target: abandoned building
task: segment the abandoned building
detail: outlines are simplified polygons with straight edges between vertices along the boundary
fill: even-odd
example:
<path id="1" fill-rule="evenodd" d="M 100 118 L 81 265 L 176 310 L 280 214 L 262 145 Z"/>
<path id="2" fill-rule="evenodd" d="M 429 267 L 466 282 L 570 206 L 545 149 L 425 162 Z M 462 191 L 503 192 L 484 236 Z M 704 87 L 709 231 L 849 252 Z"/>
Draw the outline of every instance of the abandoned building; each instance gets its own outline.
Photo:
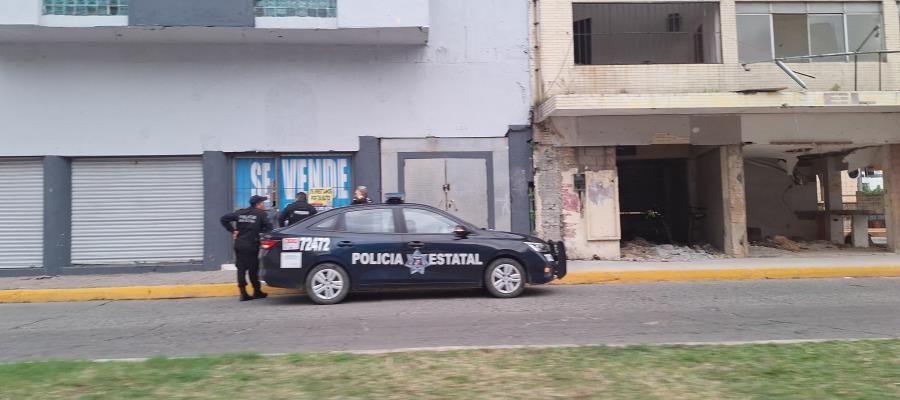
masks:
<path id="1" fill-rule="evenodd" d="M 882 243 L 890 252 L 900 250 L 900 215 L 891 205 L 900 203 L 900 53 L 900 17 L 896 0 L 827 2 L 769 1 L 670 2 L 535 0 L 532 9 L 536 108 L 534 117 L 535 225 L 541 237 L 566 241 L 572 258 L 619 258 L 621 242 L 640 238 L 659 243 L 710 244 L 729 256 L 747 257 L 751 243 L 778 237 L 823 240 L 859 247 Z M 878 177 L 881 189 L 862 184 L 865 177 Z M 856 183 L 849 197 L 845 196 L 847 180 Z"/>

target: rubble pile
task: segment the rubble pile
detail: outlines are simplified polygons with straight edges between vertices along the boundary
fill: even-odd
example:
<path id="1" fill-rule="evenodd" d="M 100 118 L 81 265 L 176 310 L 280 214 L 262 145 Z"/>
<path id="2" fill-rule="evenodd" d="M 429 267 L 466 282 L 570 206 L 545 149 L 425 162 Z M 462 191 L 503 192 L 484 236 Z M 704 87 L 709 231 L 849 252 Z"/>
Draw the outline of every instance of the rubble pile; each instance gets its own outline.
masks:
<path id="1" fill-rule="evenodd" d="M 771 238 L 767 238 L 764 242 L 752 243 L 753 246 L 773 248 L 792 252 L 811 251 L 820 251 L 832 249 L 843 249 L 849 247 L 845 245 L 835 244 L 824 240 L 808 241 L 798 238 L 791 239 L 781 235 L 777 235 Z"/>
<path id="2" fill-rule="evenodd" d="M 689 261 L 694 261 L 714 259 L 723 257 L 721 252 L 709 245 L 701 246 L 680 246 L 669 244 L 656 244 L 639 237 L 634 240 L 622 243 L 621 252 L 621 259 L 627 261 L 662 261 L 666 262 Z"/>

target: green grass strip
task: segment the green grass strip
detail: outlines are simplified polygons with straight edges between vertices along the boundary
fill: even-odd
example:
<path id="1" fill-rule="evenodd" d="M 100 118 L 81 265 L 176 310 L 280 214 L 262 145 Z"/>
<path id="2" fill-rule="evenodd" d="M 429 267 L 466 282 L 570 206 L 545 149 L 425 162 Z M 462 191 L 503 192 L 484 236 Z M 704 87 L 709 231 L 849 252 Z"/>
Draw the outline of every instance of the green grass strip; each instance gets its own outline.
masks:
<path id="1" fill-rule="evenodd" d="M 627 399 L 900 399 L 900 340 L 861 341 L 747 345 L 595 347 L 398 353 L 369 355 L 322 353 L 269 357 L 247 354 L 177 359 L 158 358 L 142 362 L 47 361 L 0 364 L 0 399 L 361 399 L 376 398 L 409 399 L 479 398 L 488 399 L 546 399 L 550 398 Z"/>

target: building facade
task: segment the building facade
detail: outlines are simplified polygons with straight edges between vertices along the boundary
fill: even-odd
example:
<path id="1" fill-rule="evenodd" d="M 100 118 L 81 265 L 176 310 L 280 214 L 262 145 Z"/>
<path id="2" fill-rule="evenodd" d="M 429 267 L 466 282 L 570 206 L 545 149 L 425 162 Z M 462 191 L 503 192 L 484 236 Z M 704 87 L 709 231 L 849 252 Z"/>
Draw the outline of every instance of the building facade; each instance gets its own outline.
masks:
<path id="1" fill-rule="evenodd" d="M 841 194 L 841 171 L 865 169 L 883 170 L 888 248 L 900 249 L 900 220 L 890 205 L 900 200 L 900 163 L 900 54 L 872 52 L 900 50 L 900 18 L 896 1 L 663 1 L 537 0 L 533 2 L 535 65 L 535 178 L 537 230 L 543 237 L 567 241 L 570 255 L 582 259 L 619 257 L 620 242 L 638 237 L 661 242 L 710 243 L 732 256 L 746 256 L 750 242 L 778 235 L 845 242 L 843 220 L 854 219 L 853 244 L 866 247 L 865 212 L 844 209 Z M 825 207 L 817 207 L 817 188 L 823 193 Z"/>
<path id="2" fill-rule="evenodd" d="M 529 4 L 518 0 L 145 0 L 7 0 L 0 3 L 0 186 L 11 200 L 0 206 L 0 274 L 58 274 L 145 270 L 216 269 L 230 262 L 229 239 L 217 220 L 223 213 L 244 206 L 251 194 L 269 195 L 272 210 L 284 208 L 298 191 L 321 190 L 330 194 L 330 206 L 347 205 L 355 185 L 369 186 L 371 198 L 380 199 L 385 192 L 405 191 L 409 200 L 444 208 L 486 228 L 530 231 L 528 199 L 531 165 Z"/>

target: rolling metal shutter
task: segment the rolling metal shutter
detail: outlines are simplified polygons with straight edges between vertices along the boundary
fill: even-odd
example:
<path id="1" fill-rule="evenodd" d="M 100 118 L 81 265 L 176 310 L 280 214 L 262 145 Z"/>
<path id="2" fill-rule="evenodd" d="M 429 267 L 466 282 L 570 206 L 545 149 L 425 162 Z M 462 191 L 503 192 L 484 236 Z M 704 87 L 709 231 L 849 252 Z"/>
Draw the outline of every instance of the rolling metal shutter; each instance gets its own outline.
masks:
<path id="1" fill-rule="evenodd" d="M 194 262 L 202 260 L 203 248 L 203 185 L 202 162 L 200 158 L 176 158 L 134 159 L 87 159 L 74 161 L 72 167 L 72 264 L 98 264 L 102 265 L 146 263 Z"/>
<path id="2" fill-rule="evenodd" d="M 13 160 L 9 161 L 0 161 L 0 193 L 4 193 L 4 201 L 0 202 L 0 268 L 36 268 L 42 266 L 43 258 L 43 169 L 41 161 Z"/>

